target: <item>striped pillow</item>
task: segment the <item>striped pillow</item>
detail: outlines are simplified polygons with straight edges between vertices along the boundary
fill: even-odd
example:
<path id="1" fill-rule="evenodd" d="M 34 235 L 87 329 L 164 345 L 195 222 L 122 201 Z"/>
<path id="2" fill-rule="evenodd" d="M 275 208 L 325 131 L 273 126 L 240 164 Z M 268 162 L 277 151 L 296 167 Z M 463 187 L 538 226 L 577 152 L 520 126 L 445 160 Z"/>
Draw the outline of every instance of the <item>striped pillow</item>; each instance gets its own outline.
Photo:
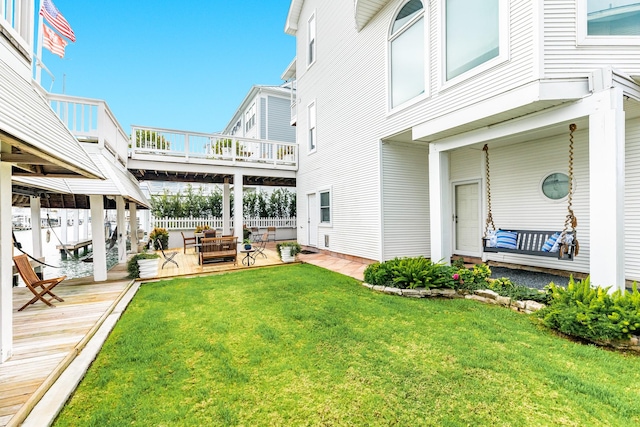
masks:
<path id="1" fill-rule="evenodd" d="M 546 240 L 541 249 L 544 252 L 556 252 L 558 251 L 556 243 L 558 239 L 560 236 L 560 232 L 556 232 L 553 234 Z M 552 248 L 556 247 L 555 251 Z"/>
<path id="2" fill-rule="evenodd" d="M 517 233 L 513 231 L 508 231 L 500 230 L 496 233 L 497 239 L 496 248 L 513 249 L 517 249 Z"/>

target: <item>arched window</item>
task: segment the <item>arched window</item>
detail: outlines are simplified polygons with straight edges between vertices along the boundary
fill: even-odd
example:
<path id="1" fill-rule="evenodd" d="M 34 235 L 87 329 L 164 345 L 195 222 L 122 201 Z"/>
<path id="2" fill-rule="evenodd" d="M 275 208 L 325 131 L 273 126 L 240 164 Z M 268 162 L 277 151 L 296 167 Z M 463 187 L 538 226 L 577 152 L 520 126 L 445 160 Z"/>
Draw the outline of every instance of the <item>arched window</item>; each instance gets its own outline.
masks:
<path id="1" fill-rule="evenodd" d="M 410 0 L 400 9 L 393 22 L 390 33 L 390 59 L 391 107 L 394 108 L 408 101 L 425 92 L 425 62 L 424 39 L 424 9 L 421 0 Z"/>

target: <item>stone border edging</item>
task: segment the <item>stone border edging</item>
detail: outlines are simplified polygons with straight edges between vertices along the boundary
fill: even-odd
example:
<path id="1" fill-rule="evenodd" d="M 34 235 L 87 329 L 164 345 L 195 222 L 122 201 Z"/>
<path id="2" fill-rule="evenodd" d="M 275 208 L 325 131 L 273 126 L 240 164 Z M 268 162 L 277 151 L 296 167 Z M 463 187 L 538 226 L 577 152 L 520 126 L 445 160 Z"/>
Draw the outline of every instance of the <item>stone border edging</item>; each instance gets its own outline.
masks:
<path id="1" fill-rule="evenodd" d="M 372 285 L 362 281 L 363 286 L 378 292 L 387 294 L 413 298 L 423 298 L 436 297 L 453 299 L 458 298 L 470 299 L 489 304 L 497 305 L 508 308 L 514 311 L 529 314 L 533 313 L 545 307 L 545 304 L 530 300 L 513 300 L 509 297 L 500 296 L 498 293 L 489 289 L 482 289 L 471 291 L 467 291 L 444 288 L 427 289 L 423 288 L 415 289 L 403 289 L 378 285 Z M 623 341 L 590 341 L 600 346 L 613 348 L 619 350 L 629 351 L 640 353 L 640 337 L 636 336 L 632 336 L 629 340 Z"/>

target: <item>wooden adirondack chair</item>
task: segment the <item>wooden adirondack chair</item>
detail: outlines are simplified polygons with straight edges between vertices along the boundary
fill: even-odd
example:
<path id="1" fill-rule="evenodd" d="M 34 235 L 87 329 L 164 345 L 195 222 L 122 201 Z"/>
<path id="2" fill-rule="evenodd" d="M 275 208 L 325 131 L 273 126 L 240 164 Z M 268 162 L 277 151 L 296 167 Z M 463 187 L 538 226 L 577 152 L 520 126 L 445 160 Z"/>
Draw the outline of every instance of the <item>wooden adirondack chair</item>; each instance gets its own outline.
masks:
<path id="1" fill-rule="evenodd" d="M 56 300 L 61 302 L 65 301 L 50 291 L 67 277 L 65 276 L 42 280 L 38 277 L 30 263 L 27 255 L 23 254 L 22 255 L 14 256 L 13 260 L 17 270 L 25 284 L 35 296 L 28 302 L 21 307 L 18 311 L 22 311 L 23 309 L 39 300 L 51 307 L 55 307 L 50 301 Z M 51 297 L 48 301 L 45 297 L 47 294 Z"/>

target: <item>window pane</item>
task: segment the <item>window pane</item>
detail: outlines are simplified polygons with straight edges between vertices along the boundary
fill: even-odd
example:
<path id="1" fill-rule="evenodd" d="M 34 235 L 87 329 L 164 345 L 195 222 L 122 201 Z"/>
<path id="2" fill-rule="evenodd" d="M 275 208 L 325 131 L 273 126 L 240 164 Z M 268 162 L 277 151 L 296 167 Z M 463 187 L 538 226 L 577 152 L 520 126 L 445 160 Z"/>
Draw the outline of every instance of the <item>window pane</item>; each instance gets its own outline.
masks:
<path id="1" fill-rule="evenodd" d="M 587 0 L 587 16 L 588 27 L 587 31 L 588 35 L 600 35 L 635 36 L 640 35 L 640 3 L 636 0 Z"/>
<path id="2" fill-rule="evenodd" d="M 447 0 L 446 5 L 446 76 L 448 80 L 461 74 L 499 55 L 499 0 L 493 0 Z"/>
<path id="3" fill-rule="evenodd" d="M 396 18 L 394 22 L 392 30 L 392 34 L 395 34 L 398 29 L 399 29 L 408 22 L 422 10 L 423 8 L 422 2 L 418 0 L 411 0 L 401 9 Z"/>
<path id="4" fill-rule="evenodd" d="M 324 193 L 320 193 L 320 203 L 321 207 L 327 207 L 330 205 L 329 194 L 328 192 L 322 192 Z"/>
<path id="5" fill-rule="evenodd" d="M 567 196 L 569 191 L 569 179 L 567 175 L 563 173 L 552 173 L 543 180 L 542 186 L 542 190 L 544 195 L 549 198 L 555 200 L 561 199 Z"/>
<path id="6" fill-rule="evenodd" d="M 391 42 L 391 75 L 392 97 L 392 107 L 395 107 L 407 101 L 424 92 L 425 83 L 424 80 L 425 71 L 424 66 L 424 19 L 422 18 Z"/>
<path id="7" fill-rule="evenodd" d="M 330 209 L 328 208 L 321 208 L 321 222 L 325 223 L 329 223 L 330 221 Z"/>

